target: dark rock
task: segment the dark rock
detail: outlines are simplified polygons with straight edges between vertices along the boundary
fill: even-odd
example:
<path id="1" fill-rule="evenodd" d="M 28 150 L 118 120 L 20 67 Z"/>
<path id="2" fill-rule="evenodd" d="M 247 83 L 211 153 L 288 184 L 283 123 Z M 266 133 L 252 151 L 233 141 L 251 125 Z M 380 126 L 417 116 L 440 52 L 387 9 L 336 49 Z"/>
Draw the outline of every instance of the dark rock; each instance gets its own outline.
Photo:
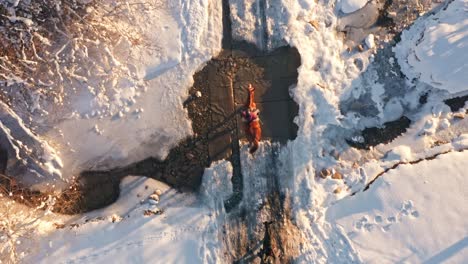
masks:
<path id="1" fill-rule="evenodd" d="M 410 125 L 412 121 L 403 115 L 400 119 L 390 122 L 384 123 L 382 127 L 377 127 L 367 128 L 362 131 L 363 142 L 357 142 L 350 140 L 346 140 L 350 146 L 362 149 L 367 149 L 373 146 L 380 144 L 386 144 L 390 142 L 405 132 Z"/>

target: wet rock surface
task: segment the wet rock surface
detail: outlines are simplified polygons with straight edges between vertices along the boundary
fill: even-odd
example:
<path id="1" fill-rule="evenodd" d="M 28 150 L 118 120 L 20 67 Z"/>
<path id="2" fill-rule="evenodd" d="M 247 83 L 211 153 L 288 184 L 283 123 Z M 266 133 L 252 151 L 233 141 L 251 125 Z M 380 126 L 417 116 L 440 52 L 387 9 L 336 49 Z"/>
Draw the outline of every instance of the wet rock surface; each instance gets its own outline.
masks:
<path id="1" fill-rule="evenodd" d="M 5 174 L 7 166 L 8 158 L 8 153 L 6 149 L 2 148 L 0 148 L 0 172 L 1 174 Z"/>

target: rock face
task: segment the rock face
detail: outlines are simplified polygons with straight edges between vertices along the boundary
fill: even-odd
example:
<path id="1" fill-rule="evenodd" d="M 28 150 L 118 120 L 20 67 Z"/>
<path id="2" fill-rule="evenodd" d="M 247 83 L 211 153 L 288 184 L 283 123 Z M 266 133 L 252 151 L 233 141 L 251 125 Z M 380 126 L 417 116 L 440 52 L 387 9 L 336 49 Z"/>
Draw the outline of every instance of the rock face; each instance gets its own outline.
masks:
<path id="1" fill-rule="evenodd" d="M 0 102 L 0 168 L 2 173 L 13 178 L 19 183 L 27 187 L 41 187 L 41 183 L 53 181 L 59 183 L 63 183 L 61 176 L 62 163 L 60 159 L 56 154 L 54 149 L 46 142 L 34 134 L 30 129 L 25 126 L 20 117 L 13 112 L 5 103 Z"/>

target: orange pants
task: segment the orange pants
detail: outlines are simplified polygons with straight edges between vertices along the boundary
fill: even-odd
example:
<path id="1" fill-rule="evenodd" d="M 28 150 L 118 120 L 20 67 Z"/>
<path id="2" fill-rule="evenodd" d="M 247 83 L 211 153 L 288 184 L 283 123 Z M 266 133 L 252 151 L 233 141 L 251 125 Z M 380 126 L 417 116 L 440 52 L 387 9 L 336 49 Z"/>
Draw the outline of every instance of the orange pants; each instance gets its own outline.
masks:
<path id="1" fill-rule="evenodd" d="M 258 121 L 252 121 L 250 124 L 246 125 L 245 130 L 245 134 L 246 134 L 249 141 L 250 142 L 257 141 L 258 143 L 261 139 L 261 129 L 260 122 Z"/>

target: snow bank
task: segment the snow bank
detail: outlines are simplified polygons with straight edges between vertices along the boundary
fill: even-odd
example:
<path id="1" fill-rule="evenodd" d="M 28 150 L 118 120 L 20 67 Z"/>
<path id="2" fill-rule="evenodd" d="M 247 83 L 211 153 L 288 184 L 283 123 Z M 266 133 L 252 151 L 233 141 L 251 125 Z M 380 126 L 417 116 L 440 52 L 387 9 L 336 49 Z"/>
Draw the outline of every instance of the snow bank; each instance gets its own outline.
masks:
<path id="1" fill-rule="evenodd" d="M 84 51 L 78 47 L 74 47 L 73 53 L 86 52 L 95 58 L 94 65 L 83 65 L 84 68 L 92 68 L 90 76 L 76 76 L 74 84 L 64 88 L 63 104 L 47 104 L 41 101 L 39 105 L 41 111 L 48 113 L 47 118 L 34 118 L 35 125 L 43 129 L 43 136 L 53 143 L 63 161 L 62 174 L 66 177 L 76 176 L 80 171 L 90 169 L 104 169 L 117 166 L 122 166 L 151 156 L 163 159 L 175 144 L 192 133 L 190 121 L 182 104 L 193 81 L 192 76 L 201 66 L 221 49 L 222 27 L 222 13 L 220 1 L 203 0 L 197 1 L 171 2 L 148 8 L 137 1 L 131 1 L 126 5 L 115 4 L 124 9 L 126 20 L 115 20 L 118 32 L 129 32 L 112 43 L 96 43 L 96 49 Z"/>
<path id="2" fill-rule="evenodd" d="M 466 192 L 464 188 L 468 183 L 465 171 L 465 165 L 468 155 L 466 151 L 442 155 L 433 160 L 423 161 L 413 165 L 402 165 L 384 174 L 372 184 L 368 190 L 351 197 L 345 198 L 335 205 L 330 207 L 327 212 L 327 220 L 331 222 L 337 222 L 344 230 L 365 263 L 396 263 L 401 261 L 415 263 L 439 263 L 444 262 L 461 263 L 468 258 L 468 242 L 466 237 L 468 233 L 468 226 L 466 219 L 468 208 L 464 206 L 466 198 Z"/>
<path id="3" fill-rule="evenodd" d="M 231 180 L 233 173 L 233 169 L 231 163 L 225 160 L 219 161 L 213 163 L 210 168 L 205 169 L 200 190 L 200 194 L 203 199 L 208 206 L 213 209 L 218 208 L 216 209 L 221 210 L 224 206 L 224 201 L 228 199 L 233 193 L 233 188 Z"/>
<path id="4" fill-rule="evenodd" d="M 24 129 L 32 129 L 43 142 L 49 142 L 51 148 L 40 150 L 44 152 L 54 149 L 56 163 L 52 161 L 53 157 L 30 155 L 30 159 L 48 169 L 42 171 L 32 168 L 33 173 L 24 173 L 25 182 L 49 182 L 56 179 L 50 175 L 62 175 L 64 182 L 85 170 L 124 166 L 150 156 L 163 159 L 174 145 L 192 133 L 190 121 L 182 103 L 188 96 L 187 92 L 193 81 L 193 75 L 204 63 L 221 50 L 222 26 L 221 2 L 210 0 L 191 0 L 182 2 L 160 1 L 142 3 L 134 0 L 123 3 L 111 0 L 103 2 L 97 11 L 93 6 L 86 9 L 90 16 L 102 16 L 107 19 L 93 21 L 93 28 L 98 28 L 96 32 L 106 35 L 96 41 L 89 32 L 81 34 L 77 32 L 73 39 L 56 38 L 53 43 L 36 33 L 38 39 L 47 42 L 56 58 L 50 70 L 35 80 L 39 85 L 22 89 L 15 86 L 26 85 L 20 80 L 8 78 L 5 83 L 13 98 L 12 109 L 25 123 Z M 2 118 L 4 135 L 19 130 L 4 123 Z M 19 141 L 29 140 L 15 133 L 14 138 Z M 67 184 L 63 182 L 56 187 L 63 187 Z M 42 73 L 37 69 L 37 76 Z"/>
<path id="5" fill-rule="evenodd" d="M 447 90 L 450 94 L 455 94 L 468 91 L 468 74 L 468 64 L 465 63 L 468 59 L 468 15 L 467 11 L 468 5 L 467 1 L 455 0 L 450 3 L 446 9 L 441 11 L 434 15 L 417 21 L 410 29 L 403 32 L 401 41 L 394 49 L 400 65 L 406 76 L 411 80 L 415 78 L 432 86 L 437 88 Z"/>
<path id="6" fill-rule="evenodd" d="M 201 188 L 206 191 L 202 192 L 201 202 L 194 194 L 183 194 L 158 181 L 143 177 L 130 176 L 123 179 L 121 186 L 121 194 L 118 200 L 109 207 L 82 215 L 74 219 L 69 219 L 58 216 L 51 220 L 42 222 L 42 229 L 52 226 L 53 222 L 66 224 L 65 228 L 39 234 L 39 249 L 28 256 L 25 261 L 29 263 L 71 262 L 102 263 L 108 262 L 117 263 L 223 263 L 227 261 L 221 251 L 222 243 L 220 239 L 223 221 L 225 216 L 223 202 L 233 186 L 226 186 L 226 179 L 232 178 L 232 168 L 228 162 L 224 161 L 216 164 L 207 170 Z M 160 192 L 159 202 L 149 202 L 148 197 L 156 191 Z M 146 210 L 158 211 L 162 209 L 162 214 L 144 216 Z M 78 226 L 69 226 L 71 221 Z"/>

